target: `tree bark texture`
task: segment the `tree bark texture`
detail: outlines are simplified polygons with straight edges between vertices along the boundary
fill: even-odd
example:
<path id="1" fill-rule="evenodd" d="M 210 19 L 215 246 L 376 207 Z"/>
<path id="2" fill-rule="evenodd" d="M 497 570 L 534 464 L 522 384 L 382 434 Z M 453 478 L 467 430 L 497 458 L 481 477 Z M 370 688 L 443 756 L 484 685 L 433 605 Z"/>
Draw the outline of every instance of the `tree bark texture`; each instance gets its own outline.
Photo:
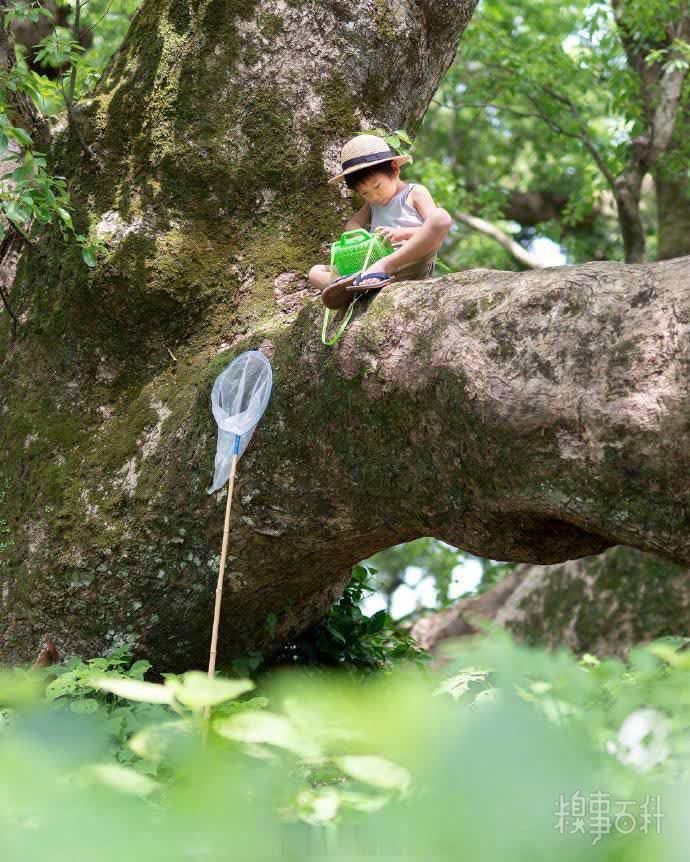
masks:
<path id="1" fill-rule="evenodd" d="M 673 179 L 669 179 L 657 173 L 655 177 L 657 210 L 658 214 L 657 222 L 658 226 L 658 259 L 663 260 L 690 254 L 690 194 L 688 178 L 683 176 Z"/>
<path id="2" fill-rule="evenodd" d="M 412 628 L 412 635 L 420 646 L 442 656 L 442 643 L 448 639 L 474 635 L 479 631 L 472 621 L 475 617 L 491 620 L 504 627 L 519 641 L 552 649 L 565 647 L 579 654 L 587 652 L 600 656 L 617 656 L 624 659 L 633 646 L 665 636 L 687 636 L 690 632 L 690 571 L 653 555 L 622 546 L 616 546 L 599 555 L 547 566 L 519 565 L 493 588 L 482 595 L 460 601 L 452 607 L 418 620 Z"/>

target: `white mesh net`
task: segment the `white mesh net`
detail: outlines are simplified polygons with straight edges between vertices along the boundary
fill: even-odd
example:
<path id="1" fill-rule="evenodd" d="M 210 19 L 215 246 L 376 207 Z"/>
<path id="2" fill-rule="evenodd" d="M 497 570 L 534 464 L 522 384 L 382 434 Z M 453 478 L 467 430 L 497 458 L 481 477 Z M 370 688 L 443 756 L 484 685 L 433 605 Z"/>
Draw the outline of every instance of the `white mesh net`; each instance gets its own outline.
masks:
<path id="1" fill-rule="evenodd" d="M 247 446 L 268 402 L 272 387 L 272 368 L 266 357 L 260 351 L 252 350 L 239 355 L 216 379 L 211 393 L 212 411 L 218 426 L 218 433 L 213 484 L 207 493 L 212 494 L 228 483 L 236 437 L 240 436 L 238 454 L 242 455 Z"/>

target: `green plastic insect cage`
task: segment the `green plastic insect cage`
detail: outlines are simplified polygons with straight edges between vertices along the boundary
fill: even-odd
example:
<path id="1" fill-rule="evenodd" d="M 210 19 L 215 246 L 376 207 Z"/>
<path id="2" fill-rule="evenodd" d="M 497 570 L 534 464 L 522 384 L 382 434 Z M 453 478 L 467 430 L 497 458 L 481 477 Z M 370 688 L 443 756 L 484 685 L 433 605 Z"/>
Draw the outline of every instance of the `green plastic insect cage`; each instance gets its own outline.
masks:
<path id="1" fill-rule="evenodd" d="M 371 233 L 363 228 L 344 232 L 339 240 L 331 244 L 331 265 L 335 267 L 341 276 L 357 273 L 365 266 L 391 254 L 394 249 L 378 235 Z"/>

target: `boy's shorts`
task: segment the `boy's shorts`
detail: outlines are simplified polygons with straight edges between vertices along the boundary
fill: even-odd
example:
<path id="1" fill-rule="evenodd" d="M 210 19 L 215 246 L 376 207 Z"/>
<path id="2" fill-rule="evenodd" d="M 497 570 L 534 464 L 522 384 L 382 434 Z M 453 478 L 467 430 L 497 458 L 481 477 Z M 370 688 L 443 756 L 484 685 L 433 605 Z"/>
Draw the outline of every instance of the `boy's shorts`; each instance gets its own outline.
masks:
<path id="1" fill-rule="evenodd" d="M 433 275 L 438 252 L 434 252 L 418 260 L 405 265 L 394 273 L 396 281 L 411 280 L 423 280 L 429 278 Z"/>

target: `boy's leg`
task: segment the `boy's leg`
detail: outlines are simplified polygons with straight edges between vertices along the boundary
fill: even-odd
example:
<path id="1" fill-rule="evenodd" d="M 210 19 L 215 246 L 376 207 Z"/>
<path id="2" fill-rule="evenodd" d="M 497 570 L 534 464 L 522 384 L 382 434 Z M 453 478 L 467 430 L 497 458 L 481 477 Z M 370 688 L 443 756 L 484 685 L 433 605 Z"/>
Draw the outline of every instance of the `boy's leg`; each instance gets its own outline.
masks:
<path id="1" fill-rule="evenodd" d="M 337 309 L 349 305 L 352 301 L 353 297 L 348 292 L 345 285 L 338 284 L 334 284 L 339 275 L 337 270 L 329 265 L 323 265 L 319 264 L 314 266 L 309 272 L 308 277 L 310 284 L 314 287 L 318 288 L 321 294 L 321 300 L 326 307 L 332 309 Z"/>
<path id="2" fill-rule="evenodd" d="M 367 268 L 366 272 L 383 271 L 393 274 L 407 265 L 432 254 L 439 249 L 445 238 L 452 223 L 452 219 L 445 209 L 436 208 L 418 231 L 396 251 L 373 264 Z M 363 284 L 376 284 L 376 280 L 361 279 Z"/>
<path id="3" fill-rule="evenodd" d="M 322 290 L 330 284 L 334 277 L 334 273 L 328 265 L 318 264 L 311 268 L 308 274 L 308 279 L 311 285 L 316 288 Z"/>
<path id="4" fill-rule="evenodd" d="M 432 277 L 434 271 L 437 258 L 437 251 L 432 253 L 410 264 L 404 265 L 401 269 L 396 269 L 395 276 L 395 281 L 424 280 Z"/>

